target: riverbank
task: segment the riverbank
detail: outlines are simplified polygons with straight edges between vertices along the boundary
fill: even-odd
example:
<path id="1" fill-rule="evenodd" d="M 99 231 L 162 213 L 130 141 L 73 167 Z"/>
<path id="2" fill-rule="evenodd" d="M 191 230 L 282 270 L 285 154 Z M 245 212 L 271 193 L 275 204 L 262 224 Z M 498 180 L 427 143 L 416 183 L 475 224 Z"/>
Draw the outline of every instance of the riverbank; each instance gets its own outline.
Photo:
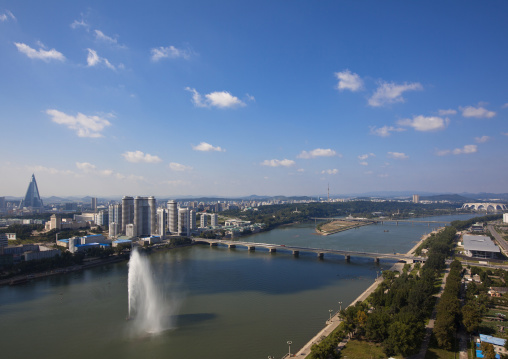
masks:
<path id="1" fill-rule="evenodd" d="M 320 331 L 306 344 L 299 350 L 295 356 L 300 357 L 306 357 L 310 354 L 312 345 L 320 343 L 325 338 L 331 334 L 340 324 L 342 321 L 340 318 L 340 313 L 336 312 L 331 319 L 327 321 L 327 325 Z M 383 280 L 382 276 L 375 279 L 374 283 L 373 283 L 351 303 L 347 306 L 354 306 L 356 303 L 365 301 L 377 288 Z M 405 254 L 408 255 L 413 255 L 416 250 L 432 233 L 436 233 L 442 230 L 441 228 L 428 234 L 422 236 L 418 242 Z M 389 270 L 401 272 L 404 266 L 404 263 L 396 262 Z M 341 347 L 345 346 L 347 340 L 341 343 Z"/>
<path id="2" fill-rule="evenodd" d="M 83 264 L 60 268 L 57 268 L 50 271 L 30 273 L 11 277 L 0 280 L 0 286 L 7 285 L 13 285 L 22 284 L 34 279 L 36 279 L 78 271 L 83 270 L 103 265 L 118 263 L 123 261 L 127 261 L 130 259 L 130 255 L 115 255 L 113 256 L 89 261 Z M 195 244 L 186 244 L 169 247 L 167 245 L 151 247 L 149 251 L 145 251 L 146 254 L 167 250 L 191 246 Z"/>

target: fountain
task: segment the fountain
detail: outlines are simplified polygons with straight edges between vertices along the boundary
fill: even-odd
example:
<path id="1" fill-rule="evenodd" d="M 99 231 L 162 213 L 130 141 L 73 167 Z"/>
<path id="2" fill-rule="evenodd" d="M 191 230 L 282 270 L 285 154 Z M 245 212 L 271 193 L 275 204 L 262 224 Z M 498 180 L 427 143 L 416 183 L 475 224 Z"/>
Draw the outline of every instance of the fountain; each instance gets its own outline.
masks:
<path id="1" fill-rule="evenodd" d="M 128 275 L 128 320 L 132 320 L 134 324 L 133 326 L 138 332 L 143 333 L 155 334 L 171 328 L 170 308 L 165 303 L 162 289 L 156 285 L 154 276 L 152 272 L 149 260 L 140 254 L 137 249 L 134 249 L 128 264 L 129 268 Z"/>

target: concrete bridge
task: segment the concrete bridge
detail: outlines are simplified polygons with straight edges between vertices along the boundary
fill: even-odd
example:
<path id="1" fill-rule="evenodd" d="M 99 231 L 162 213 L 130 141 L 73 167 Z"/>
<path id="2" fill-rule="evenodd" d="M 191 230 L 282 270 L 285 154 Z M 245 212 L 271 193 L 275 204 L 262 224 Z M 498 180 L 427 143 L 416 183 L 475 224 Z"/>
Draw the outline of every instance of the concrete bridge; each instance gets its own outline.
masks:
<path id="1" fill-rule="evenodd" d="M 255 251 L 257 247 L 267 249 L 269 253 L 282 252 L 289 252 L 296 256 L 303 252 L 314 253 L 321 259 L 326 255 L 336 255 L 343 256 L 348 263 L 351 257 L 369 257 L 374 259 L 377 264 L 380 259 L 393 259 L 399 261 L 404 261 L 408 263 L 424 262 L 426 258 L 397 253 L 377 253 L 342 250 L 312 248 L 306 247 L 292 246 L 277 244 L 260 243 L 248 242 L 225 240 L 196 238 L 192 241 L 196 244 L 203 244 L 211 246 L 226 246 L 229 248 L 244 247 L 251 251 Z"/>

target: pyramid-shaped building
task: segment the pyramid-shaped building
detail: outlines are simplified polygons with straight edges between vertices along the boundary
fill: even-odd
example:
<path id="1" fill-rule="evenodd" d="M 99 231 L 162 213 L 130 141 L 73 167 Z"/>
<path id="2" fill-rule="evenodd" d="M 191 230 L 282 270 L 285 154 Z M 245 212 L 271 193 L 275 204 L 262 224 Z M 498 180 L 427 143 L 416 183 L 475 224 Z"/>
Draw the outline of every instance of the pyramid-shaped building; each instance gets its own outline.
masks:
<path id="1" fill-rule="evenodd" d="M 32 174 L 32 177 L 30 182 L 24 199 L 23 198 L 20 204 L 20 208 L 26 207 L 31 208 L 37 209 L 38 208 L 42 209 L 43 205 L 43 203 L 40 197 L 36 180 L 34 174 Z"/>

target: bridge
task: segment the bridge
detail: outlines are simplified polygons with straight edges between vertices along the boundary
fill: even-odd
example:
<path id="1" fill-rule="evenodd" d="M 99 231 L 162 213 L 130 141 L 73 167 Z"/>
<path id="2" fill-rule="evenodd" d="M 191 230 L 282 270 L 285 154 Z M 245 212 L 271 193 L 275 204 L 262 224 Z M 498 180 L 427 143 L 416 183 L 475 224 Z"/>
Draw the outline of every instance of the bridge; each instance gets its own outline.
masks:
<path id="1" fill-rule="evenodd" d="M 426 258 L 406 254 L 394 253 L 378 253 L 354 251 L 345 250 L 325 249 L 305 247 L 294 246 L 279 244 L 258 243 L 226 240 L 195 238 L 192 243 L 209 245 L 210 247 L 217 246 L 226 246 L 229 248 L 244 247 L 251 251 L 255 251 L 257 247 L 267 249 L 269 253 L 274 253 L 279 251 L 292 253 L 292 255 L 297 257 L 301 252 L 315 253 L 319 259 L 323 259 L 325 254 L 330 255 L 336 255 L 343 256 L 348 263 L 351 257 L 369 257 L 374 259 L 378 263 L 380 259 L 393 259 L 399 261 L 404 261 L 410 263 L 424 262 Z"/>

